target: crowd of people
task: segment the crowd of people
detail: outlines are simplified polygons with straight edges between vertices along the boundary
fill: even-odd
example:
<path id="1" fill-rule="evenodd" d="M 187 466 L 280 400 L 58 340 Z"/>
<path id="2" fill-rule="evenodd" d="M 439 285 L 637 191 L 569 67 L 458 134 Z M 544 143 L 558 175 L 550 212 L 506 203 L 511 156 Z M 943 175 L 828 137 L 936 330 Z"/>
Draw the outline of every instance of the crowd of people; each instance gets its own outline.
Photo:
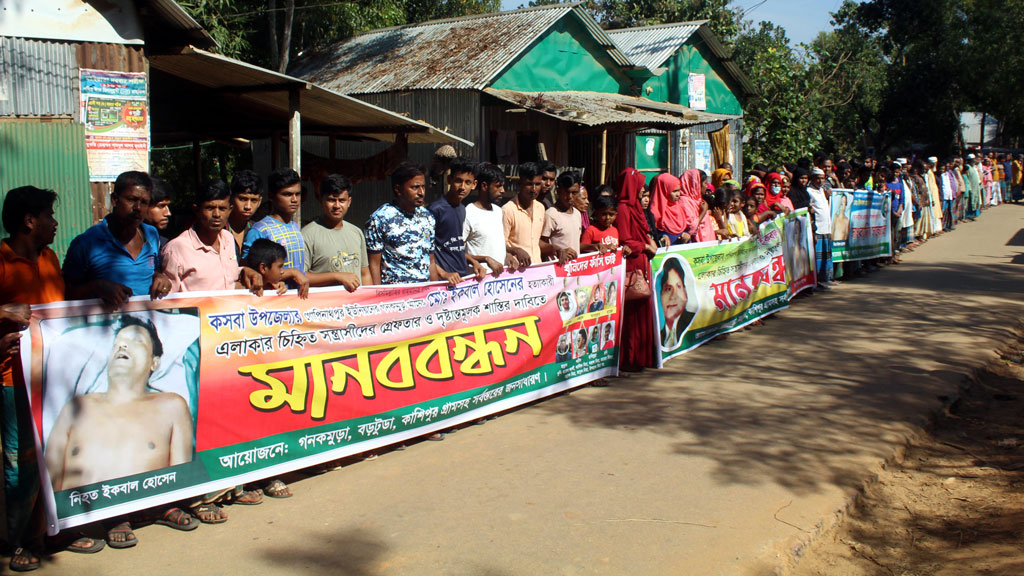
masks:
<path id="1" fill-rule="evenodd" d="M 426 171 L 411 163 L 402 163 L 391 173 L 392 199 L 374 211 L 362 229 L 345 219 L 352 201 L 352 182 L 341 174 L 330 174 L 317 184 L 320 217 L 302 227 L 295 219 L 303 195 L 299 174 L 288 168 L 273 170 L 265 187 L 257 173 L 243 169 L 229 182 L 208 179 L 196 188 L 189 227 L 168 240 L 172 191 L 166 183 L 143 172 L 123 172 L 113 185 L 110 214 L 73 240 L 62 265 L 50 247 L 58 224 L 53 214 L 58 194 L 30 186 L 7 191 L 1 218 L 9 236 L 0 243 L 0 306 L 6 501 L 9 542 L 16 547 L 9 568 L 23 572 L 39 567 L 44 544 L 34 440 L 19 355 L 20 332 L 28 325 L 31 305 L 98 297 L 111 311 L 121 308 L 132 295 L 160 299 L 172 293 L 245 289 L 257 295 L 294 291 L 304 299 L 310 286 L 340 286 L 349 291 L 368 285 L 443 281 L 453 286 L 467 278 L 506 274 L 541 261 L 567 262 L 583 253 L 622 250 L 628 277 L 651 283 L 650 258 L 662 247 L 696 242 L 731 241 L 758 233 L 760 223 L 804 207 L 812 214 L 820 288 L 898 260 L 898 253 L 977 215 L 983 207 L 1021 198 L 1021 159 L 981 154 L 940 162 L 937 158 L 885 161 L 832 159 L 823 154 L 772 169 L 759 164 L 742 176 L 726 163 L 710 174 L 695 170 L 655 176 L 650 182 L 638 170 L 624 169 L 613 186 L 597 186 L 591 195 L 577 170 L 558 174 L 554 164 L 529 162 L 519 166 L 517 191 L 505 201 L 506 174 L 497 166 L 458 158 L 450 163 L 445 194 L 428 204 Z M 105 547 L 126 548 L 138 542 L 132 524 L 151 522 L 182 530 L 227 521 L 224 504 L 256 505 L 265 497 L 286 498 L 293 493 L 278 477 L 105 523 L 105 540 L 76 533 L 51 539 L 49 547 L 90 554 Z M 831 259 L 832 226 L 831 190 L 839 188 L 889 190 L 896 255 L 891 259 L 833 266 Z M 655 365 L 656 335 L 650 297 L 625 301 L 620 356 L 621 372 L 639 371 Z M 159 359 L 161 346 L 153 325 L 126 315 L 115 336 L 126 333 L 124 346 L 143 346 L 147 360 Z M 48 442 L 44 454 L 48 467 L 59 468 L 74 449 L 73 434 L 64 430 L 63 442 Z M 61 475 L 53 489 L 67 489 L 77 482 Z M 117 392 L 122 398 L 145 392 L 134 389 Z M 167 450 L 168 466 L 176 450 Z M 443 432 L 428 438 L 441 441 Z"/>

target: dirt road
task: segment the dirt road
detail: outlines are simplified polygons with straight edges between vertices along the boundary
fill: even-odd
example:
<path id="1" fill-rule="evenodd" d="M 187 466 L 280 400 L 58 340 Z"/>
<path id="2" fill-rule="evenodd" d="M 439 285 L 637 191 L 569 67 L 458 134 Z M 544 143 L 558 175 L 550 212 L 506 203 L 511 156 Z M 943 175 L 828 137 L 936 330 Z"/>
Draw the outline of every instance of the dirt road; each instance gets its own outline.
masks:
<path id="1" fill-rule="evenodd" d="M 42 574 L 199 574 L 488 575 L 611 574 L 761 575 L 785 570 L 810 541 L 834 524 L 855 493 L 958 389 L 969 369 L 992 359 L 998 343 L 1007 341 L 1024 311 L 1022 275 L 1024 260 L 1024 206 L 1008 205 L 986 211 L 979 220 L 933 240 L 905 257 L 904 263 L 797 302 L 759 327 L 730 336 L 669 363 L 665 370 L 614 382 L 608 388 L 585 388 L 456 432 L 443 442 L 425 442 L 293 484 L 295 497 L 252 507 L 232 506 L 230 522 L 186 534 L 155 526 L 139 530 L 140 545 L 130 550 L 106 550 L 90 558 L 63 553 L 48 561 Z"/>

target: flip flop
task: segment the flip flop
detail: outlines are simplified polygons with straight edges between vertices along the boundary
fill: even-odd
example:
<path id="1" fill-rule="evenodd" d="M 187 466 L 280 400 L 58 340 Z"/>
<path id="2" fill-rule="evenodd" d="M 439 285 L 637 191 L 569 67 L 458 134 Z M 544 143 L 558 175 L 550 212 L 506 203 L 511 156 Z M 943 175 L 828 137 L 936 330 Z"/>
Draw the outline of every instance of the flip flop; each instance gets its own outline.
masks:
<path id="1" fill-rule="evenodd" d="M 20 547 L 17 547 L 14 552 L 8 567 L 13 571 L 18 572 L 26 572 L 38 569 L 41 565 L 39 557 L 34 553 L 26 548 Z M 14 560 L 19 557 L 25 558 L 29 560 L 27 563 L 20 563 L 16 564 Z"/>
<path id="2" fill-rule="evenodd" d="M 85 554 L 91 554 L 99 552 L 106 547 L 106 543 L 100 539 L 96 539 L 84 536 L 82 536 L 65 545 L 62 550 L 74 553 Z"/>
<path id="3" fill-rule="evenodd" d="M 241 505 L 258 505 L 262 503 L 263 499 L 261 494 L 257 491 L 253 490 L 254 491 L 243 491 L 239 496 L 234 496 L 230 499 L 230 503 Z"/>
<path id="4" fill-rule="evenodd" d="M 181 531 L 190 531 L 198 528 L 200 522 L 190 515 L 176 506 L 165 511 L 154 523 L 160 525 L 166 526 Z"/>
<path id="5" fill-rule="evenodd" d="M 220 524 L 225 522 L 229 519 L 221 507 L 215 504 L 203 504 L 192 508 L 190 513 L 202 523 L 213 524 Z"/>
<path id="6" fill-rule="evenodd" d="M 263 488 L 264 495 L 274 498 L 288 498 L 293 495 L 286 484 L 279 479 L 274 479 Z"/>
<path id="7" fill-rule="evenodd" d="M 107 531 L 107 543 L 111 548 L 118 549 L 123 549 L 135 546 L 138 542 L 137 538 L 134 533 L 129 522 L 122 522 Z M 123 541 L 118 541 L 111 539 L 110 534 L 126 534 L 129 536 Z"/>

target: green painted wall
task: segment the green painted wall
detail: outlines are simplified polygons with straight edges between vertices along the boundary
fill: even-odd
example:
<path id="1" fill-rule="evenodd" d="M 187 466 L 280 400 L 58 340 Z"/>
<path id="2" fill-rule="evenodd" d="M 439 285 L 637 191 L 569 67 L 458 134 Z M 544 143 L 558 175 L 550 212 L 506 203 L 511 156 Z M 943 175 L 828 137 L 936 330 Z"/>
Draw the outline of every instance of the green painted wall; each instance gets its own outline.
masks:
<path id="1" fill-rule="evenodd" d="M 643 94 L 648 98 L 655 101 L 677 103 L 688 107 L 688 74 L 693 73 L 705 75 L 705 81 L 707 112 L 736 115 L 742 115 L 742 103 L 724 79 L 726 75 L 723 67 L 711 64 L 716 60 L 709 50 L 702 46 L 698 47 L 688 43 L 695 41 L 700 42 L 699 36 L 695 34 L 690 41 L 672 56 L 664 65 L 667 69 L 661 76 L 650 78 L 644 85 Z M 653 90 L 648 93 L 648 86 Z"/>
<path id="2" fill-rule="evenodd" d="M 58 224 L 55 240 L 51 247 L 62 261 L 72 239 L 92 225 L 92 202 L 85 146 L 85 125 L 76 123 L 20 121 L 0 123 L 0 203 L 10 189 L 27 185 L 57 191 L 58 199 L 55 214 Z M 0 237 L 9 235 L 0 226 Z"/>
<path id="3" fill-rule="evenodd" d="M 582 90 L 609 93 L 624 93 L 630 83 L 604 49 L 591 38 L 582 24 L 570 13 L 555 24 L 517 59 L 491 84 L 491 88 L 524 91 L 555 91 Z"/>
<path id="4" fill-rule="evenodd" d="M 669 145 L 667 135 L 663 134 L 637 134 L 635 138 L 636 169 L 644 174 L 647 186 L 658 174 L 668 171 L 668 155 Z"/>

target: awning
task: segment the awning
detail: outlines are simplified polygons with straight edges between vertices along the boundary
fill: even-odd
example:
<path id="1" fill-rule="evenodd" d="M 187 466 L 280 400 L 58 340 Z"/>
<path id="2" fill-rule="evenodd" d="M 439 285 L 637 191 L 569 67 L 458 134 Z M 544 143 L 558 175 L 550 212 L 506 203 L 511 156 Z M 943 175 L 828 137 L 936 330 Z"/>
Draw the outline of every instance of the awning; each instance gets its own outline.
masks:
<path id="1" fill-rule="evenodd" d="M 427 124 L 327 89 L 313 83 L 190 46 L 176 53 L 150 54 L 151 84 L 151 127 L 154 140 L 163 142 L 186 141 L 196 137 L 251 138 L 267 136 L 287 129 L 293 102 L 297 97 L 303 135 L 326 134 L 357 140 L 393 141 L 397 133 L 407 134 L 409 143 L 446 143 L 473 146 L 471 142 Z"/>
<path id="2" fill-rule="evenodd" d="M 635 130 L 647 127 L 670 129 L 684 128 L 689 126 L 740 118 L 736 116 L 695 111 L 687 107 L 671 103 L 656 102 L 645 98 L 616 94 L 582 91 L 540 92 L 523 92 L 510 90 L 486 88 L 485 93 L 521 108 L 538 112 L 566 121 L 589 127 L 604 127 L 619 126 L 628 130 Z"/>

